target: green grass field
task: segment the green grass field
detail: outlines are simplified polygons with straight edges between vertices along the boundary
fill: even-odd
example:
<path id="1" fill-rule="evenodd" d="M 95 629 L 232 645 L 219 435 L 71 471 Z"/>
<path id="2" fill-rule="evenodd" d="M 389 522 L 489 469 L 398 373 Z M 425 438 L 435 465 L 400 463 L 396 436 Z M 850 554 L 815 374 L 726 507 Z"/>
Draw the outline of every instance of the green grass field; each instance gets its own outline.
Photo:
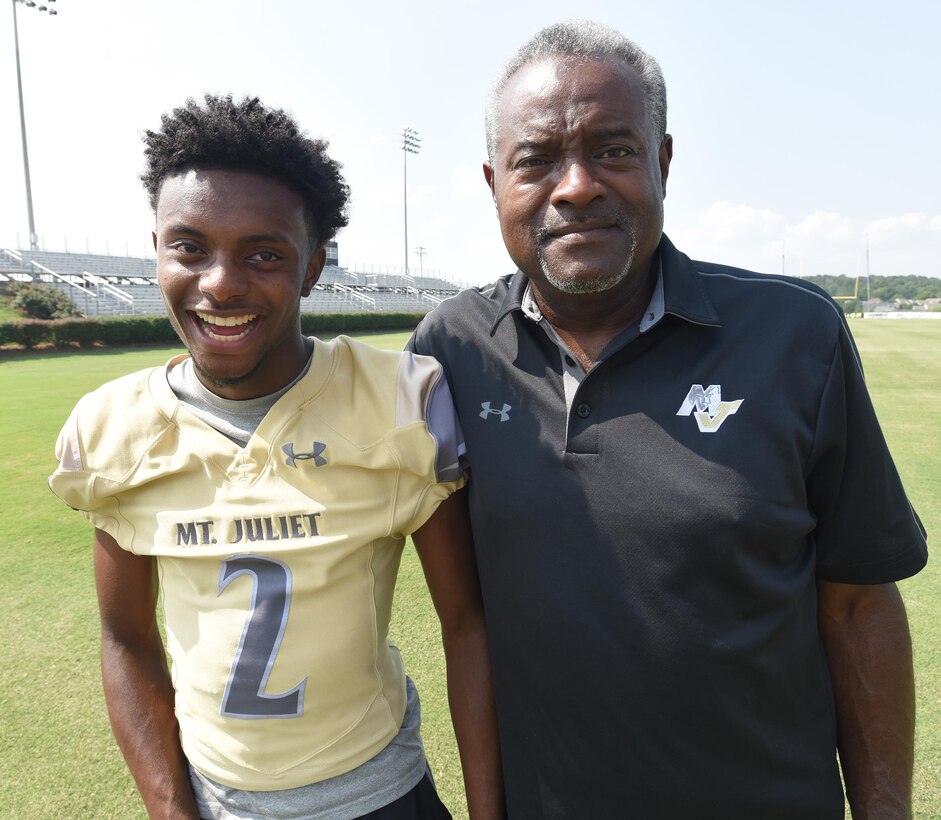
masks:
<path id="1" fill-rule="evenodd" d="M 92 584 L 89 527 L 80 516 L 65 509 L 46 488 L 45 479 L 54 466 L 52 450 L 57 431 L 77 398 L 109 378 L 167 360 L 176 349 L 158 349 L 7 355 L 0 358 L 2 434 L 0 438 L 0 463 L 5 479 L 0 485 L 0 592 L 8 605 L 0 624 L 0 818 L 144 818 L 140 801 L 110 734 L 99 683 L 97 615 Z M 885 431 L 913 500 L 929 532 L 941 533 L 941 322 L 871 321 L 854 323 L 869 382 Z M 393 631 L 409 671 L 422 693 L 425 741 L 439 787 L 457 817 L 465 817 L 459 766 L 448 717 L 443 682 L 443 659 L 437 627 L 415 555 L 407 550 L 397 590 Z M 918 681 L 918 728 L 915 797 L 917 818 L 941 817 L 941 671 L 941 570 L 936 562 L 917 577 L 901 584 L 912 623 Z M 365 338 L 378 346 L 400 348 L 408 334 L 373 334 Z"/>

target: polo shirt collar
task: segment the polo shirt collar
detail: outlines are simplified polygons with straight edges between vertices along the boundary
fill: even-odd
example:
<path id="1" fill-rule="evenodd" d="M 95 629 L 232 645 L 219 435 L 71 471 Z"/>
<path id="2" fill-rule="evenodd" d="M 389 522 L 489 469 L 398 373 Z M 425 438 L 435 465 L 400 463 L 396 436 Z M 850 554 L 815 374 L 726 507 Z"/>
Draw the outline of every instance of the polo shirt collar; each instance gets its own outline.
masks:
<path id="1" fill-rule="evenodd" d="M 677 250 L 665 234 L 663 234 L 658 250 L 661 263 L 661 274 L 664 286 L 664 312 L 694 323 L 719 327 L 722 323 L 718 314 L 703 285 L 703 278 L 698 272 L 694 263 L 684 254 Z"/>
<path id="2" fill-rule="evenodd" d="M 529 283 L 528 277 L 522 271 L 518 270 L 509 280 L 508 289 L 500 308 L 490 328 L 490 337 L 494 335 L 501 321 L 512 311 L 521 309 L 524 295 Z"/>
<path id="3" fill-rule="evenodd" d="M 662 316 L 667 313 L 698 324 L 721 326 L 721 320 L 705 289 L 692 261 L 676 249 L 664 233 L 658 248 L 660 271 L 657 285 L 649 307 L 641 321 L 642 332 L 657 324 Z M 490 336 L 494 335 L 501 321 L 514 310 L 522 310 L 524 298 L 529 288 L 529 278 L 519 269 L 510 279 L 508 288 L 500 308 L 490 328 Z"/>
<path id="4" fill-rule="evenodd" d="M 664 314 L 664 293 L 662 267 L 658 264 L 657 280 L 654 291 L 640 321 L 639 328 L 641 333 L 646 332 L 659 323 Z M 537 323 L 541 322 L 544 317 L 534 297 L 531 282 L 528 282 L 524 290 L 520 309 L 525 317 Z"/>

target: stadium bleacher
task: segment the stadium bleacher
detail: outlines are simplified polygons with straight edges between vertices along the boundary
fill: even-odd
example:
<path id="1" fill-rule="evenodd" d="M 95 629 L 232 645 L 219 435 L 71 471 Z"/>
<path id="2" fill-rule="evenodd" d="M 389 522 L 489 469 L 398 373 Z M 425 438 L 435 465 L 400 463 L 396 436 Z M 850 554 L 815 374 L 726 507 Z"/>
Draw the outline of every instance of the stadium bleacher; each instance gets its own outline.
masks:
<path id="1" fill-rule="evenodd" d="M 166 312 L 157 282 L 155 260 L 136 257 L 73 253 L 54 251 L 0 249 L 0 282 L 13 280 L 49 283 L 63 290 L 83 315 L 158 315 Z M 354 272 L 335 265 L 327 265 L 311 294 L 300 301 L 303 312 L 426 312 L 444 299 L 457 294 L 457 287 L 443 279 L 430 276 L 415 277 L 391 274 Z"/>

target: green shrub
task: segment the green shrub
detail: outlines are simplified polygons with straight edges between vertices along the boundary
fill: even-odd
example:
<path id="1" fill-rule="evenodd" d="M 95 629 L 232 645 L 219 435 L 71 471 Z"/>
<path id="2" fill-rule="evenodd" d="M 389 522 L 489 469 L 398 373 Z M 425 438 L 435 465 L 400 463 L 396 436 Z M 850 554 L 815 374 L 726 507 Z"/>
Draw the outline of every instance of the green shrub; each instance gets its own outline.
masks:
<path id="1" fill-rule="evenodd" d="M 425 315 L 421 313 L 399 313 L 368 312 L 364 313 L 301 313 L 301 328 L 304 335 L 334 334 L 375 330 L 413 330 Z"/>
<path id="2" fill-rule="evenodd" d="M 0 322 L 0 344 L 15 344 L 30 348 L 40 344 L 51 344 L 61 347 L 77 344 L 83 347 L 98 345 L 109 347 L 176 343 L 178 338 L 168 318 L 163 315 L 103 317 L 83 319 L 61 319 L 53 321 L 29 320 L 14 322 Z M 413 330 L 424 316 L 419 313 L 370 313 L 305 313 L 301 315 L 302 332 L 308 335 L 334 335 L 351 332 Z"/>
<path id="3" fill-rule="evenodd" d="M 116 317 L 101 321 L 101 343 L 107 346 L 123 346 L 135 344 L 147 344 L 170 343 L 176 341 L 177 337 L 168 318 L 160 315 L 142 316 Z"/>
<path id="4" fill-rule="evenodd" d="M 15 322 L 0 322 L 0 345 L 11 344 L 20 344 L 19 336 Z"/>
<path id="5" fill-rule="evenodd" d="M 100 340 L 99 322 L 88 319 L 59 319 L 51 323 L 53 335 L 53 344 L 58 347 L 63 347 L 76 343 L 83 347 L 90 347 Z"/>
<path id="6" fill-rule="evenodd" d="M 31 349 L 37 345 L 42 344 L 48 344 L 54 342 L 54 334 L 52 324 L 49 322 L 41 320 L 25 320 L 13 324 L 16 329 L 17 337 L 16 341 L 27 349 Z"/>
<path id="7" fill-rule="evenodd" d="M 81 315 L 65 293 L 52 285 L 21 283 L 15 283 L 9 287 L 9 292 L 13 294 L 12 306 L 30 319 L 52 319 L 72 317 Z"/>

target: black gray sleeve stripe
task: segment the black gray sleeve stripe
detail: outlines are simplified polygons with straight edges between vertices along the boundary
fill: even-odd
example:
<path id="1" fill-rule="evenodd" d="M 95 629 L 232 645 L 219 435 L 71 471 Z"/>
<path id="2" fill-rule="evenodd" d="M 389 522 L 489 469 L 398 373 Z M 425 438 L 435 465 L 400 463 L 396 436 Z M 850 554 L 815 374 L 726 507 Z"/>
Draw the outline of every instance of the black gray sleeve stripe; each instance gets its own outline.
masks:
<path id="1" fill-rule="evenodd" d="M 436 476 L 439 483 L 457 480 L 462 474 L 461 458 L 466 451 L 463 433 L 461 429 L 446 380 L 442 374 L 434 383 L 428 397 L 425 413 L 427 426 L 437 445 L 436 466 Z"/>
<path id="2" fill-rule="evenodd" d="M 845 318 L 839 308 L 833 301 L 809 288 L 803 287 L 797 283 L 775 278 L 770 276 L 759 278 L 743 277 L 728 273 L 714 273 L 698 270 L 699 275 L 711 277 L 722 277 L 755 284 L 776 284 L 794 289 L 820 300 L 834 311 L 841 323 L 843 333 L 847 337 L 847 341 L 852 341 L 845 323 Z M 861 374 L 863 373 L 863 368 L 854 344 L 850 343 L 854 359 Z"/>

